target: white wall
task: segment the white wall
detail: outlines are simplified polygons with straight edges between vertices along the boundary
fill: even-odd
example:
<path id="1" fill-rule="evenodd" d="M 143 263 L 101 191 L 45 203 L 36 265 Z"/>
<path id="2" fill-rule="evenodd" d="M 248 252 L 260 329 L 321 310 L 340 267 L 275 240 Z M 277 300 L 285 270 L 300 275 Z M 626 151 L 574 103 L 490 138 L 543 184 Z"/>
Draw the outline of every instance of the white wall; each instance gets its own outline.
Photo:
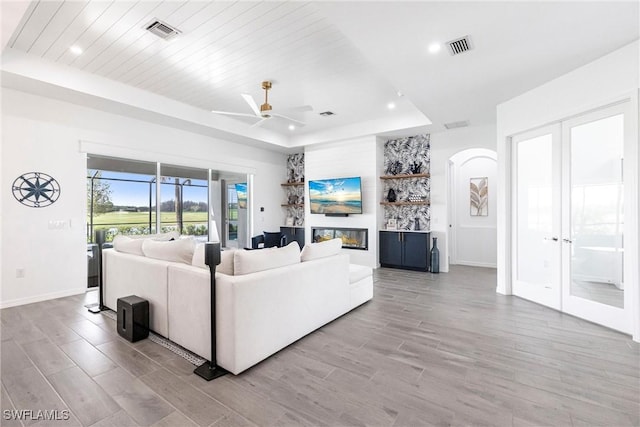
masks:
<path id="1" fill-rule="evenodd" d="M 362 180 L 362 204 L 363 214 L 354 214 L 347 217 L 328 217 L 317 214 L 310 214 L 309 202 L 305 204 L 305 241 L 311 242 L 311 228 L 317 226 L 356 228 L 368 228 L 368 251 L 342 249 L 349 254 L 352 263 L 378 268 L 377 221 L 381 197 L 381 190 L 379 176 L 382 169 L 382 162 L 380 145 L 374 136 L 370 136 L 352 140 L 336 142 L 327 144 L 310 146 L 305 148 L 305 180 L 360 176 Z M 309 201 L 308 186 L 306 187 L 305 200 Z"/>
<path id="2" fill-rule="evenodd" d="M 447 232 L 448 226 L 448 196 L 447 192 L 448 172 L 448 162 L 453 155 L 464 150 L 474 148 L 483 148 L 495 150 L 495 125 L 484 125 L 450 130 L 431 134 L 431 172 L 431 235 L 438 238 L 438 245 L 441 253 L 440 262 L 440 272 L 449 272 L 448 256 L 444 255 L 449 253 Z"/>
<path id="3" fill-rule="evenodd" d="M 511 240 L 510 195 L 511 170 L 510 159 L 510 136 L 528 130 L 565 119 L 624 99 L 630 99 L 634 117 L 638 117 L 639 61 L 640 42 L 636 41 L 601 58 L 497 106 L 497 140 L 499 185 L 498 192 L 498 281 L 497 292 L 511 294 L 510 244 Z M 635 222 L 635 232 L 625 236 L 625 252 L 633 250 L 632 259 L 638 259 L 637 251 L 638 231 L 638 197 L 636 192 L 635 196 L 625 200 L 625 210 Z M 634 263 L 632 276 L 626 278 L 632 293 L 633 323 L 634 340 L 640 340 L 640 295 L 638 295 L 638 263 Z M 638 177 L 638 155 L 636 138 L 634 159 L 625 160 L 626 165 L 635 163 L 631 172 L 637 190 Z M 637 139 L 638 132 L 636 122 L 635 134 Z"/>
<path id="4" fill-rule="evenodd" d="M 496 257 L 497 249 L 496 236 L 497 164 L 495 151 L 484 149 L 469 149 L 457 153 L 451 158 L 450 169 L 451 176 L 450 211 L 450 216 L 452 223 L 449 234 L 451 254 L 450 263 L 483 267 L 496 267 Z M 472 216 L 470 206 L 470 178 L 488 177 L 488 207 L 486 216 Z"/>
<path id="5" fill-rule="evenodd" d="M 86 289 L 87 276 L 85 235 L 86 207 L 86 155 L 80 148 L 90 153 L 143 160 L 158 161 L 179 165 L 255 174 L 254 211 L 265 206 L 265 212 L 254 212 L 254 218 L 265 228 L 277 229 L 281 222 L 281 194 L 280 183 L 285 175 L 286 158 L 284 154 L 250 147 L 99 111 L 51 99 L 12 90 L 2 89 L 2 150 L 0 184 L 5 190 L 2 194 L 2 243 L 0 295 L 0 306 L 17 305 L 82 292 Z M 50 174 L 58 180 L 62 188 L 59 200 L 53 206 L 37 209 L 24 207 L 14 199 L 8 188 L 19 175 L 31 171 L 40 171 Z M 49 221 L 67 221 L 64 229 L 49 230 Z M 25 278 L 16 278 L 16 269 L 25 269 Z"/>

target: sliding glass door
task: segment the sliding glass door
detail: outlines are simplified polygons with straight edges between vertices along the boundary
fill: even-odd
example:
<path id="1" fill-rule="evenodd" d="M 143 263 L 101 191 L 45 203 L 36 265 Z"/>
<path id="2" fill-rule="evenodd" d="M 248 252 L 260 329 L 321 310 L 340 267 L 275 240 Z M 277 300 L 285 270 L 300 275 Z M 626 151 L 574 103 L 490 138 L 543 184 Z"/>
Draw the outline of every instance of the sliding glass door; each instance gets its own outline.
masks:
<path id="1" fill-rule="evenodd" d="M 630 332 L 631 298 L 625 290 L 625 277 L 631 274 L 630 266 L 637 264 L 637 260 L 630 260 L 625 248 L 625 236 L 634 220 L 625 209 L 625 198 L 629 199 L 631 189 L 627 183 L 633 180 L 631 171 L 625 171 L 624 164 L 633 140 L 628 122 L 628 102 L 592 112 L 512 138 L 514 172 L 513 195 L 513 294 L 618 330 Z"/>

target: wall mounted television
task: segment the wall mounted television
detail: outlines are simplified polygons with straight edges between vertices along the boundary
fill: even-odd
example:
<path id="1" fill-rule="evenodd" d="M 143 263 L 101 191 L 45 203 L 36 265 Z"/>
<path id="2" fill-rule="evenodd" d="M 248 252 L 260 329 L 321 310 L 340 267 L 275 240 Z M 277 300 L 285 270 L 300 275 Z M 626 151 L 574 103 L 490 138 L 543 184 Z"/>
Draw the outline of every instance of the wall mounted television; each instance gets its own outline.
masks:
<path id="1" fill-rule="evenodd" d="M 246 209 L 247 207 L 247 183 L 236 183 L 235 186 L 237 196 L 238 204 L 238 208 L 241 208 Z"/>
<path id="2" fill-rule="evenodd" d="M 310 212 L 314 214 L 337 215 L 362 214 L 361 177 L 350 177 L 348 178 L 340 178 L 317 180 L 309 180 L 309 192 Z"/>

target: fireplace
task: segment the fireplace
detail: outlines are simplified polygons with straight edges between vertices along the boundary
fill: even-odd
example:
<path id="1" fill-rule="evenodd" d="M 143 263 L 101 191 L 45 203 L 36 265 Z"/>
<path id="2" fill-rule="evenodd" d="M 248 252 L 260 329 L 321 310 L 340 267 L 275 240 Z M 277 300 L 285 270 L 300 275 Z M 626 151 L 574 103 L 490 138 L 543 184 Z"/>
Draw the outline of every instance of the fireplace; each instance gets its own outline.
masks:
<path id="1" fill-rule="evenodd" d="M 364 228 L 346 228 L 312 227 L 312 241 L 315 243 L 328 240 L 335 238 L 342 238 L 342 247 L 345 249 L 368 250 L 368 229 Z"/>

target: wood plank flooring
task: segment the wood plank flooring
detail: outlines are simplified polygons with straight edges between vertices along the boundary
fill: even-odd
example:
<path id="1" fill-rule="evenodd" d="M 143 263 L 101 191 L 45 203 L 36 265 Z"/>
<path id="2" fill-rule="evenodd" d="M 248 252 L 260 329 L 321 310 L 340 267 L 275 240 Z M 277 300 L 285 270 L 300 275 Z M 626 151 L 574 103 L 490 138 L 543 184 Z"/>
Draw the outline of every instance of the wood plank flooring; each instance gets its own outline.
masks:
<path id="1" fill-rule="evenodd" d="M 450 273 L 437 275 L 389 269 L 376 270 L 374 300 L 302 339 L 240 375 L 207 382 L 194 375 L 191 364 L 149 340 L 131 344 L 116 334 L 114 321 L 105 316 L 90 314 L 83 305 L 96 299 L 95 291 L 82 295 L 0 310 L 1 354 L 1 410 L 13 410 L 69 410 L 70 418 L 64 421 L 0 420 L 2 426 L 61 425 L 88 426 L 420 426 L 424 425 L 559 426 L 640 426 L 640 348 L 629 337 L 514 297 L 495 294 L 496 270 L 455 266 Z"/>

